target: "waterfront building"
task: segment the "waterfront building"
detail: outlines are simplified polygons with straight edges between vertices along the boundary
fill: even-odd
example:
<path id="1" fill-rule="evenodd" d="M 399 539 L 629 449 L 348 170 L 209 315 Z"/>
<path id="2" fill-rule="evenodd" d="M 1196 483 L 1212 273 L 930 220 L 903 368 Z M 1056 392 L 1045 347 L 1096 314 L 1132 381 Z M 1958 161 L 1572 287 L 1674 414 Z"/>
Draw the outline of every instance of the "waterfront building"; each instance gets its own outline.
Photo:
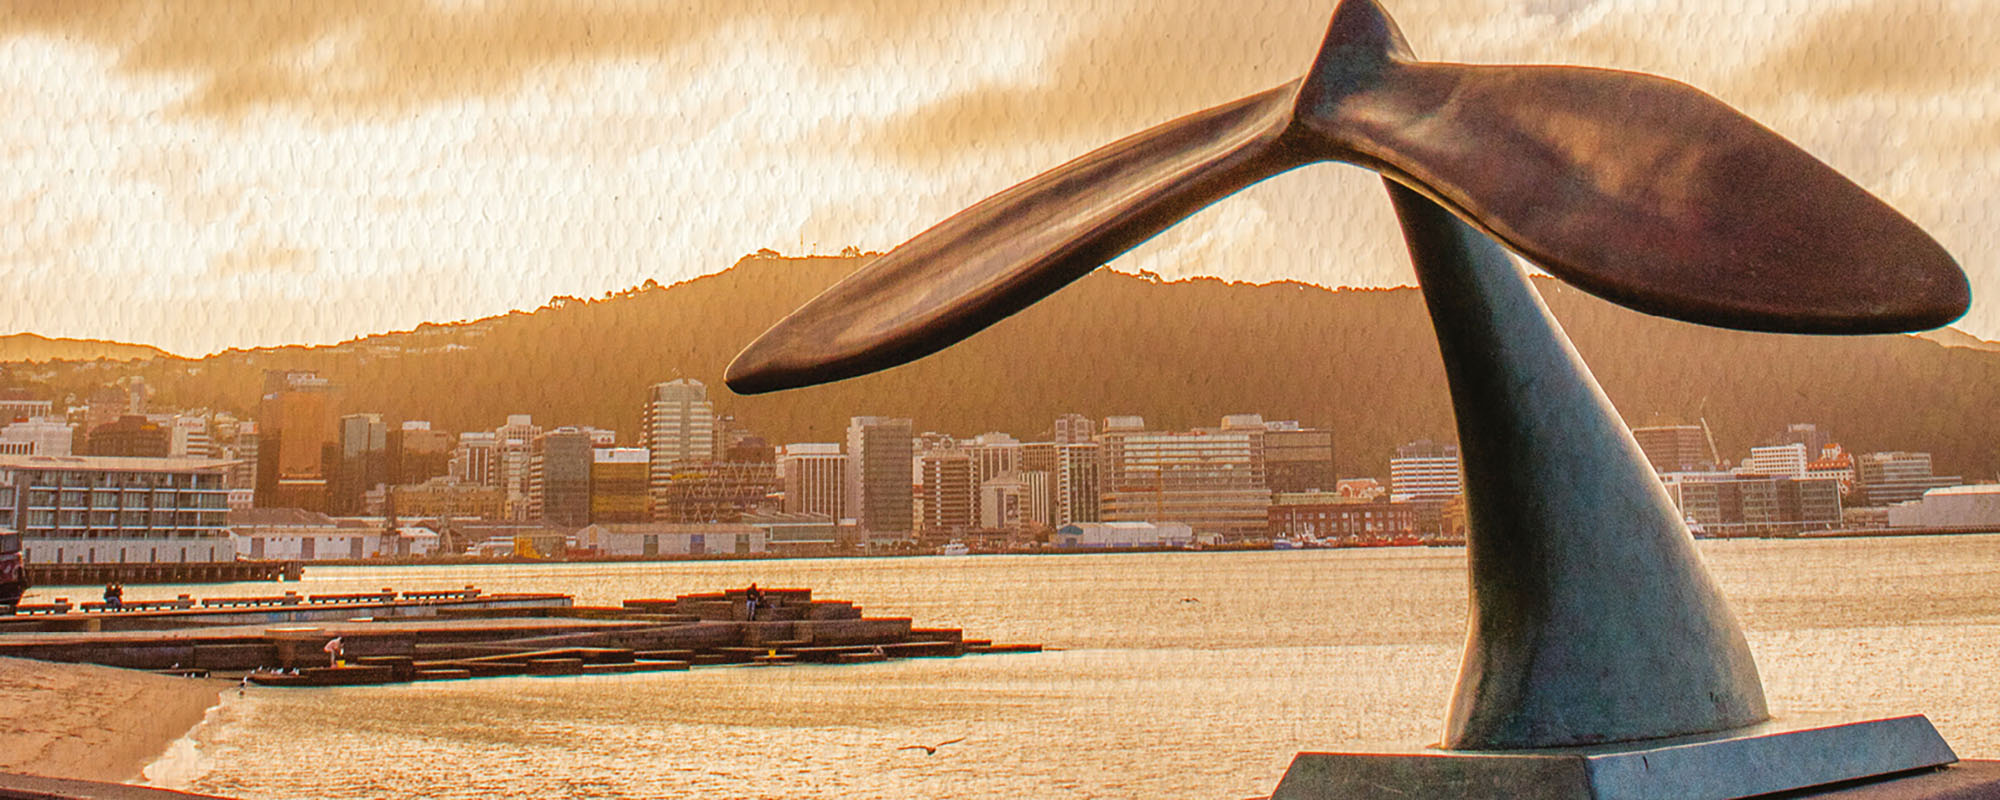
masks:
<path id="1" fill-rule="evenodd" d="M 749 555 L 769 552 L 767 529 L 741 522 L 725 523 L 672 523 L 654 522 L 633 524 L 594 523 L 578 531 L 575 538 L 577 547 L 608 556 L 651 557 L 674 555 Z"/>
<path id="2" fill-rule="evenodd" d="M 236 553 L 227 535 L 228 492 L 223 485 L 224 462 L 208 459 L 70 456 L 0 456 L 0 526 L 21 532 L 29 563 L 166 563 L 235 561 Z"/>
<path id="3" fill-rule="evenodd" d="M 767 548 L 771 553 L 795 555 L 834 555 L 844 552 L 835 519 L 824 514 L 806 513 L 761 512 L 744 516 L 739 523 L 765 531 Z"/>
<path id="4" fill-rule="evenodd" d="M 1463 494 L 1462 468 L 1457 445 L 1420 440 L 1397 447 L 1396 456 L 1390 460 L 1390 500 L 1397 502 L 1420 500 L 1446 500 Z"/>
<path id="5" fill-rule="evenodd" d="M 1918 500 L 1899 503 L 1888 508 L 1888 525 L 1893 528 L 1953 528 L 2000 532 L 2000 484 L 1977 484 L 1928 489 Z"/>
<path id="6" fill-rule="evenodd" d="M 977 496 L 979 492 L 978 469 L 974 455 L 962 448 L 933 449 L 916 456 L 920 471 L 916 483 L 916 531 L 920 540 L 940 544 L 962 536 L 978 524 Z"/>
<path id="7" fill-rule="evenodd" d="M 1855 459 L 1856 481 L 1861 505 L 1884 506 L 1917 499 L 1930 489 L 1961 484 L 1959 476 L 1938 476 L 1933 474 L 1931 453 L 1893 451 L 1868 453 Z"/>
<path id="8" fill-rule="evenodd" d="M 1839 527 L 1843 517 L 1838 482 L 1832 479 L 1710 472 L 1668 475 L 1665 485 L 1677 508 L 1706 536 L 1778 536 Z"/>
<path id="9" fill-rule="evenodd" d="M 425 526 L 398 526 L 390 531 L 381 517 L 331 517 L 325 514 L 297 509 L 255 508 L 230 514 L 230 538 L 237 551 L 254 560 L 330 561 L 422 557 L 437 553 L 441 536 Z"/>
<path id="10" fill-rule="evenodd" d="M 333 464 L 338 456 L 334 387 L 325 379 L 310 371 L 266 370 L 258 420 L 259 437 L 256 493 L 258 506 L 297 508 L 320 511 L 329 509 Z"/>
<path id="11" fill-rule="evenodd" d="M 1810 460 L 1804 443 L 1788 443 L 1784 444 L 1751 447 L 1749 456 L 1737 471 L 1743 473 L 1772 476 L 1805 477 Z"/>
<path id="12" fill-rule="evenodd" d="M 1189 524 L 1182 522 L 1113 521 L 1074 523 L 1063 526 L 1056 531 L 1052 541 L 1057 547 L 1067 549 L 1100 549 L 1147 547 L 1187 547 L 1194 541 L 1194 530 Z"/>
<path id="13" fill-rule="evenodd" d="M 776 460 L 776 468 L 782 479 L 784 495 L 783 511 L 793 514 L 818 514 L 837 520 L 845 516 L 845 472 L 847 460 L 838 443 L 794 443 L 780 447 Z"/>
<path id="14" fill-rule="evenodd" d="M 1269 533 L 1273 539 L 1315 540 L 1344 545 L 1379 544 L 1416 537 L 1419 532 L 1419 507 L 1422 503 L 1390 502 L 1377 495 L 1370 497 L 1344 497 L 1336 492 L 1275 493 L 1269 512 Z"/>
<path id="15" fill-rule="evenodd" d="M 419 483 L 399 485 L 391 488 L 397 515 L 403 518 L 466 518 L 482 520 L 501 520 L 505 513 L 505 496 L 499 488 L 464 481 L 449 475 L 434 477 Z"/>
<path id="16" fill-rule="evenodd" d="M 1262 442 L 1266 481 L 1272 492 L 1333 492 L 1338 484 L 1335 470 L 1333 436 L 1332 431 L 1301 427 L 1297 421 L 1275 421 L 1267 423 Z"/>
<path id="17" fill-rule="evenodd" d="M 635 523 L 648 521 L 651 517 L 650 452 L 642 447 L 600 447 L 593 449 L 590 477 L 590 521 L 594 523 Z"/>
<path id="18" fill-rule="evenodd" d="M 655 507 L 665 507 L 669 481 L 680 466 L 708 461 L 715 457 L 715 414 L 703 383 L 692 379 L 676 379 L 652 385 L 642 415 L 642 444 L 650 453 Z"/>
<path id="19" fill-rule="evenodd" d="M 847 432 L 846 509 L 870 538 L 871 543 L 889 543 L 910 540 L 913 519 L 912 500 L 913 427 L 910 419 L 867 416 L 852 417 Z"/>
<path id="20" fill-rule="evenodd" d="M 1631 428 L 1634 438 L 1657 474 L 1706 470 L 1716 468 L 1705 429 L 1698 425 L 1662 425 Z"/>
<path id="21" fill-rule="evenodd" d="M 1184 432 L 1133 430 L 1127 425 L 1109 422 L 1099 437 L 1104 459 L 1102 469 L 1102 519 L 1107 522 L 1180 522 L 1189 524 L 1196 533 L 1214 533 L 1230 541 L 1264 537 L 1268 524 L 1269 491 L 1264 478 L 1261 439 L 1264 432 L 1261 420 L 1247 414 L 1234 419 L 1225 418 L 1222 428 Z"/>
<path id="22" fill-rule="evenodd" d="M 144 415 L 130 414 L 91 429 L 84 455 L 114 457 L 139 457 L 164 458 L 170 454 L 172 429 Z"/>
<path id="23" fill-rule="evenodd" d="M 19 455 L 68 456 L 73 454 L 76 426 L 61 417 L 39 416 L 14 421 L 0 428 L 0 449 L 10 454 Z"/>
<path id="24" fill-rule="evenodd" d="M 338 516 L 358 515 L 364 511 L 363 494 L 379 486 L 386 485 L 389 480 L 387 439 L 388 427 L 379 413 L 357 413 L 341 416 L 338 421 L 339 458 L 334 469 L 329 513 Z"/>

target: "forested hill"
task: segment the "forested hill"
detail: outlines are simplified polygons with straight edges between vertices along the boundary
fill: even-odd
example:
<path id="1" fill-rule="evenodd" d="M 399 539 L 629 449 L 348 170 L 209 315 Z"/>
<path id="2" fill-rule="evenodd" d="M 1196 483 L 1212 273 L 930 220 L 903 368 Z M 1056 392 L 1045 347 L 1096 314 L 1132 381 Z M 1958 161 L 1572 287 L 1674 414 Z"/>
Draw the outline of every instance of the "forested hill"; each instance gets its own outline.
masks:
<path id="1" fill-rule="evenodd" d="M 997 430 L 1033 441 L 1062 413 L 1142 415 L 1159 429 L 1213 424 L 1225 413 L 1253 413 L 1335 429 L 1340 471 L 1352 475 L 1382 474 L 1394 445 L 1414 438 L 1454 437 L 1441 367 L 1420 295 L 1415 289 L 1333 290 L 1295 283 L 1252 285 L 1209 279 L 1171 282 L 1101 271 L 967 342 L 912 365 L 839 384 L 756 397 L 736 397 L 721 387 L 721 372 L 735 352 L 774 321 L 863 263 L 863 259 L 749 257 L 722 273 L 663 288 L 650 286 L 600 300 L 559 299 L 541 310 L 365 338 L 333 347 L 232 351 L 202 359 L 8 366 L 9 383 L 41 383 L 59 399 L 128 374 L 144 375 L 161 406 L 253 410 L 265 368 L 314 368 L 344 387 L 343 410 L 381 412 L 391 419 L 427 419 L 449 431 L 496 427 L 508 413 L 530 413 L 542 425 L 583 424 L 612 428 L 631 441 L 647 385 L 680 376 L 705 381 L 717 406 L 773 442 L 841 441 L 847 417 L 864 414 L 912 417 L 918 428 L 967 435 Z M 1726 459 L 1793 422 L 1817 422 L 1852 450 L 1906 449 L 1934 452 L 1939 471 L 1988 478 L 2000 470 L 2000 433 L 1991 421 L 2000 396 L 2000 353 L 1944 346 L 1908 336 L 1816 337 L 1742 333 L 1667 321 L 1618 308 L 1550 280 L 1538 283 L 1618 407 L 1634 425 L 1707 419 Z"/>

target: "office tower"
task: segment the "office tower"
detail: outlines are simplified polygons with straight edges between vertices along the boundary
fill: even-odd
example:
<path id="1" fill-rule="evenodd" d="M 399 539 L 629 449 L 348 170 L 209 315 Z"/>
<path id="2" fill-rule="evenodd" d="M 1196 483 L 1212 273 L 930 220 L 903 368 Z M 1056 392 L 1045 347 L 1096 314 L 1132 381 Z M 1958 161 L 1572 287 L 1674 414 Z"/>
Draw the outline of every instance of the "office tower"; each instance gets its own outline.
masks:
<path id="1" fill-rule="evenodd" d="M 451 458 L 449 474 L 463 482 L 469 484 L 498 487 L 500 483 L 500 471 L 498 467 L 499 448 L 497 434 L 488 431 L 461 432 Z"/>
<path id="2" fill-rule="evenodd" d="M 1699 425 L 1663 425 L 1632 428 L 1633 436 L 1657 474 L 1707 470 L 1715 467 L 1705 430 Z"/>
<path id="3" fill-rule="evenodd" d="M 217 453 L 209 418 L 201 413 L 185 413 L 172 415 L 170 426 L 169 456 L 184 458 L 213 458 Z"/>
<path id="4" fill-rule="evenodd" d="M 1133 430 L 1127 424 L 1108 424 L 1098 438 L 1104 449 L 1101 516 L 1105 522 L 1177 522 L 1189 524 L 1196 533 L 1215 533 L 1233 541 L 1262 535 L 1267 528 L 1270 493 L 1266 483 L 1261 449 L 1262 421 L 1246 415 L 1225 421 L 1221 428 L 1180 432 Z"/>
<path id="5" fill-rule="evenodd" d="M 433 429 L 430 422 L 421 420 L 407 420 L 388 432 L 389 482 L 394 485 L 419 484 L 431 478 L 451 474 L 450 468 L 453 451 L 453 437 L 444 431 Z"/>
<path id="6" fill-rule="evenodd" d="M 916 457 L 919 465 L 917 533 L 925 538 L 943 541 L 959 537 L 976 525 L 978 520 L 977 497 L 980 484 L 976 460 L 971 452 L 956 447 L 931 450 Z"/>
<path id="7" fill-rule="evenodd" d="M 1053 438 L 1054 444 L 1080 444 L 1092 442 L 1097 431 L 1097 426 L 1091 418 L 1072 413 L 1062 415 L 1055 420 Z"/>
<path id="8" fill-rule="evenodd" d="M 781 474 L 784 490 L 784 511 L 789 513 L 823 514 L 835 520 L 845 517 L 845 472 L 847 459 L 838 443 L 794 443 L 781 447 L 777 456 L 777 470 Z"/>
<path id="9" fill-rule="evenodd" d="M 912 528 L 912 472 L 913 444 L 912 424 L 909 419 L 863 416 L 851 418 L 847 433 L 848 464 L 845 477 L 847 513 L 876 541 L 904 540 L 908 538 Z"/>
<path id="10" fill-rule="evenodd" d="M 1876 506 L 1886 505 L 1918 499 L 1929 489 L 1957 485 L 1961 482 L 1958 476 L 1938 476 L 1933 474 L 1931 453 L 1893 451 L 1868 453 L 1855 459 L 1856 480 L 1862 504 Z"/>
<path id="11" fill-rule="evenodd" d="M 91 430 L 85 455 L 164 458 L 170 454 L 172 429 L 142 415 L 125 415 Z"/>
<path id="12" fill-rule="evenodd" d="M 1738 471 L 1744 473 L 1769 476 L 1804 477 L 1811 459 L 1804 443 L 1790 443 L 1786 444 L 1752 447 L 1749 456 Z"/>
<path id="13" fill-rule="evenodd" d="M 388 482 L 387 426 L 379 413 L 358 413 L 341 416 L 338 422 L 339 457 L 334 471 L 333 490 L 329 513 L 338 516 L 353 516 L 364 514 L 363 494 Z"/>
<path id="14" fill-rule="evenodd" d="M 560 527 L 581 527 L 591 523 L 592 479 L 596 448 L 589 433 L 579 428 L 566 426 L 542 434 L 535 441 L 531 463 L 529 519 Z"/>
<path id="15" fill-rule="evenodd" d="M 496 444 L 496 457 L 495 464 L 499 474 L 499 483 L 507 498 L 509 518 L 518 521 L 527 521 L 529 508 L 528 499 L 534 441 L 542 434 L 542 429 L 533 423 L 531 415 L 518 414 L 508 416 L 505 424 L 495 430 Z"/>
<path id="16" fill-rule="evenodd" d="M 1263 440 L 1263 453 L 1267 483 L 1273 492 L 1333 492 L 1337 490 L 1337 478 L 1335 473 L 1333 436 L 1332 431 L 1300 427 L 1296 421 L 1278 422 L 1267 422 Z"/>
<path id="17" fill-rule="evenodd" d="M 327 380 L 308 370 L 266 370 L 258 421 L 259 434 L 256 506 L 294 508 L 322 512 L 329 510 L 332 472 L 339 456 L 335 414 L 335 389 Z"/>
<path id="18" fill-rule="evenodd" d="M 650 453 L 645 447 L 601 447 L 593 449 L 590 479 L 590 523 L 640 523 L 649 521 L 651 516 L 649 479 Z"/>
<path id="19" fill-rule="evenodd" d="M 669 484 L 677 469 L 689 464 L 708 461 L 715 456 L 715 414 L 702 382 L 691 379 L 676 379 L 651 386 L 642 416 L 642 443 L 650 452 L 652 489 L 656 509 L 664 507 Z"/>
<path id="20" fill-rule="evenodd" d="M 1398 502 L 1421 500 L 1446 500 L 1463 495 L 1462 469 L 1457 445 L 1438 443 L 1427 440 L 1420 440 L 1397 447 L 1396 455 L 1390 462 L 1390 485 L 1391 501 Z"/>
<path id="21" fill-rule="evenodd" d="M 0 444 L 16 444 L 17 455 L 67 456 L 74 453 L 75 425 L 59 417 L 33 417 L 9 423 L 0 428 Z"/>

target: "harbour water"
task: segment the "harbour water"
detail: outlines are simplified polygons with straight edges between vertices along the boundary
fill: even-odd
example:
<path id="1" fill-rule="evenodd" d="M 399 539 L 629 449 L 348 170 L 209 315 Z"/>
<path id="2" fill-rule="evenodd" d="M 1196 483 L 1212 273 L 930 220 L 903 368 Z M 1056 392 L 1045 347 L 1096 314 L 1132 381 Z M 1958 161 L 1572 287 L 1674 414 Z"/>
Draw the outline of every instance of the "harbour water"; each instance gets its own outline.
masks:
<path id="1" fill-rule="evenodd" d="M 825 667 L 729 668 L 610 676 L 488 679 L 393 686 L 237 692 L 151 775 L 160 785 L 248 798 L 763 797 L 1246 797 L 1269 792 L 1297 750 L 1401 749 L 1434 741 L 1461 647 L 1465 601 L 1462 549 L 1384 548 L 1267 552 L 309 569 L 302 593 L 479 586 L 489 591 L 560 591 L 591 605 L 745 585 L 810 586 L 822 597 L 854 600 L 873 615 L 898 615 L 1000 641 L 1044 642 L 1052 652 Z M 1745 624 L 1775 712 L 1782 715 L 1927 713 L 1962 757 L 2000 758 L 2000 535 L 1810 541 L 1709 541 L 1700 545 Z M 130 597 L 269 592 L 270 583 L 200 587 L 132 587 Z M 931 755 L 901 747 L 963 738 Z"/>

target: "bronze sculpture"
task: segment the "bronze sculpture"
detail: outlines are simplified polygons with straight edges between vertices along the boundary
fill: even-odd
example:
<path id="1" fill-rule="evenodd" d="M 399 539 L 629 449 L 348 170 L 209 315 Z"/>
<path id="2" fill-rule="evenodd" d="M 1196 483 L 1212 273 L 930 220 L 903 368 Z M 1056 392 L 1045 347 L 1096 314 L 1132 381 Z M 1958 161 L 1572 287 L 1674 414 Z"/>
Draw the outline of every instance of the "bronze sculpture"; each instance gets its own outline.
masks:
<path id="1" fill-rule="evenodd" d="M 1495 240 L 1572 284 L 1643 312 L 1723 327 L 1796 333 L 1882 333 L 1942 326 L 1966 311 L 1968 283 L 1952 258 L 1914 223 L 1782 137 L 1691 87 L 1648 75 L 1576 67 L 1489 67 L 1415 61 L 1395 24 L 1373 0 L 1345 0 L 1338 7 L 1319 55 L 1304 78 L 1115 142 L 976 204 L 914 238 L 803 306 L 746 348 L 728 368 L 729 386 L 747 394 L 855 377 L 933 353 L 1014 313 L 1194 212 L 1258 180 L 1315 161 L 1344 160 L 1382 173 L 1400 217 L 1446 363 L 1465 458 L 1472 623 L 1460 676 L 1441 744 L 1456 752 L 1651 753 L 1658 744 L 1761 739 L 1762 753 L 1867 747 L 1894 753 L 1812 770 L 1765 769 L 1726 790 L 1781 790 L 1947 762 L 1954 758 L 1927 723 L 1870 724 L 1771 738 L 1755 726 L 1769 718 L 1756 669 L 1738 624 L 1708 575 L 1676 510 L 1565 335 Z M 1413 779 L 1407 762 L 1342 762 L 1278 794 L 1347 793 L 1386 775 L 1401 780 L 1455 781 L 1486 766 L 1453 765 L 1427 779 Z M 1523 762 L 1490 759 L 1505 774 Z"/>

